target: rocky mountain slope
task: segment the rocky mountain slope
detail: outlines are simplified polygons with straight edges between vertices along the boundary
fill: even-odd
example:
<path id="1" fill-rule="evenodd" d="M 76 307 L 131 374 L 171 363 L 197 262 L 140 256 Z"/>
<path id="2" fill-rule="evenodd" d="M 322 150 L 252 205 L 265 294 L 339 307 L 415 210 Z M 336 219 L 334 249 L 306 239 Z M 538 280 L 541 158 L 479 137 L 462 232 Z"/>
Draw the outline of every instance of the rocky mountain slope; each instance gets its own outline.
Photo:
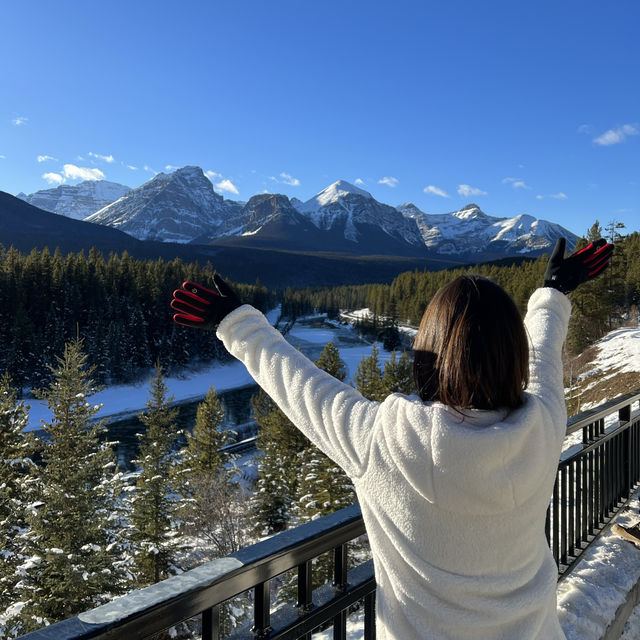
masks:
<path id="1" fill-rule="evenodd" d="M 130 191 L 130 187 L 116 183 L 102 180 L 103 181 L 84 181 L 76 185 L 70 185 L 64 184 L 54 188 L 41 190 L 29 195 L 20 192 L 17 197 L 43 210 L 67 216 L 74 219 L 81 220 L 117 200 Z"/>
<path id="2" fill-rule="evenodd" d="M 500 218 L 487 215 L 475 204 L 470 204 L 458 211 L 444 214 L 428 214 L 421 211 L 411 203 L 399 205 L 398 209 L 405 216 L 415 221 L 418 227 L 425 246 L 431 250 L 444 255 L 468 255 L 481 254 L 489 252 L 510 255 L 537 254 L 548 250 L 553 247 L 558 237 L 567 237 L 567 245 L 570 250 L 578 240 L 577 236 L 560 225 L 522 214 L 511 218 Z"/>

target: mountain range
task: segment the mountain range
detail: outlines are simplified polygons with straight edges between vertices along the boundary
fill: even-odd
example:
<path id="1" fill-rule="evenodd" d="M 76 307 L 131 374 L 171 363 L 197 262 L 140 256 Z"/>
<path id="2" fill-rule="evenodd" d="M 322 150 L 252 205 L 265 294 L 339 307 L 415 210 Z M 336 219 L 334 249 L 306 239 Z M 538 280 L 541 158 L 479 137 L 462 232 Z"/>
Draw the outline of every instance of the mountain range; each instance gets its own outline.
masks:
<path id="1" fill-rule="evenodd" d="M 18 197 L 42 208 L 120 230 L 139 240 L 308 252 L 431 258 L 438 257 L 449 258 L 456 262 L 479 262 L 517 256 L 535 256 L 549 250 L 559 236 L 566 236 L 569 249 L 575 245 L 577 236 L 559 225 L 527 215 L 504 218 L 489 216 L 473 203 L 451 213 L 427 214 L 409 202 L 396 207 L 377 201 L 365 190 L 339 179 L 306 202 L 280 194 L 259 194 L 244 202 L 225 199 L 215 191 L 211 182 L 199 167 L 188 166 L 167 174 L 161 173 L 135 189 L 103 181 L 61 186 Z"/>

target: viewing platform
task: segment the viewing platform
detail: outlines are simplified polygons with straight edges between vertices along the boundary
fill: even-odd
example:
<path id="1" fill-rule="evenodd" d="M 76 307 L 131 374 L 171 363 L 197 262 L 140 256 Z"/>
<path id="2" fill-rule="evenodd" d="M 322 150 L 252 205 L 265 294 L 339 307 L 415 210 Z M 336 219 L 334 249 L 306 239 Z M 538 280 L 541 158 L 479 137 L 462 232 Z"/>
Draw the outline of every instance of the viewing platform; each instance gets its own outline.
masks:
<path id="1" fill-rule="evenodd" d="M 220 631 L 220 613 L 225 601 L 247 591 L 251 594 L 253 622 L 227 636 L 236 639 L 310 639 L 312 630 L 332 626 L 334 640 L 347 638 L 347 616 L 358 604 L 362 612 L 365 640 L 375 639 L 375 581 L 372 560 L 349 569 L 349 544 L 365 533 L 359 507 L 355 505 L 309 523 L 286 531 L 230 555 L 119 598 L 97 608 L 23 636 L 23 640 L 145 639 L 188 619 L 197 618 L 197 637 L 207 640 L 222 638 Z M 640 393 L 639 389 L 568 420 L 566 439 L 546 520 L 546 535 L 558 567 L 558 581 L 563 581 L 580 567 L 580 562 L 609 528 L 615 516 L 628 505 L 640 483 Z M 293 588 L 290 602 L 274 611 L 270 607 L 271 581 L 289 569 L 297 573 L 297 588 Z M 333 581 L 313 590 L 312 560 L 328 552 L 332 553 Z M 630 612 L 638 589 L 630 589 L 631 596 L 599 637 L 613 640 Z"/>

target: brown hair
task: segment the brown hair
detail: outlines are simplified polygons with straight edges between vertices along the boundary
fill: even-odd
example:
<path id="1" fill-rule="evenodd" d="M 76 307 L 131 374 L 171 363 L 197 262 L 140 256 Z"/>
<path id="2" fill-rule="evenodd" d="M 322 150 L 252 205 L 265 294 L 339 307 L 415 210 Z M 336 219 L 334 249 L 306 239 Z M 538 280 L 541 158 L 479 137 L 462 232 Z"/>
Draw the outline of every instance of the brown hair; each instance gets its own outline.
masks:
<path id="1" fill-rule="evenodd" d="M 452 407 L 463 409 L 473 408 L 480 409 L 517 408 L 523 404 L 523 392 L 528 382 L 528 344 L 525 328 L 519 312 L 509 295 L 494 282 L 479 276 L 462 276 L 438 290 L 424 313 L 414 344 L 414 376 L 420 398 L 425 401 L 438 401 Z"/>

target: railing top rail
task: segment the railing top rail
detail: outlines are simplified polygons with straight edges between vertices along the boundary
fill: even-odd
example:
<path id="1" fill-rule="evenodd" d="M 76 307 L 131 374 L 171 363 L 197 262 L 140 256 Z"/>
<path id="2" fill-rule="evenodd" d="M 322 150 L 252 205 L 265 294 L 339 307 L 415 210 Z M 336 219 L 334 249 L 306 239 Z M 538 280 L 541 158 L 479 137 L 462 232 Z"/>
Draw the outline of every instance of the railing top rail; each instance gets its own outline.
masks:
<path id="1" fill-rule="evenodd" d="M 30 640 L 83 640 L 113 637 L 110 632 L 127 622 L 138 621 L 136 626 L 144 628 L 158 622 L 158 617 L 163 618 L 168 614 L 159 612 L 181 612 L 180 620 L 192 617 L 208 607 L 230 598 L 299 564 L 363 534 L 364 528 L 359 504 L 347 508 L 281 533 L 222 558 L 214 560 L 182 574 L 176 575 L 156 584 L 137 590 L 98 607 L 30 634 Z"/>
<path id="2" fill-rule="evenodd" d="M 610 415 L 614 412 L 635 402 L 640 400 L 640 390 L 625 394 L 592 409 L 587 410 L 569 418 L 567 422 L 567 426 L 566 435 L 569 435 L 594 422 Z"/>

